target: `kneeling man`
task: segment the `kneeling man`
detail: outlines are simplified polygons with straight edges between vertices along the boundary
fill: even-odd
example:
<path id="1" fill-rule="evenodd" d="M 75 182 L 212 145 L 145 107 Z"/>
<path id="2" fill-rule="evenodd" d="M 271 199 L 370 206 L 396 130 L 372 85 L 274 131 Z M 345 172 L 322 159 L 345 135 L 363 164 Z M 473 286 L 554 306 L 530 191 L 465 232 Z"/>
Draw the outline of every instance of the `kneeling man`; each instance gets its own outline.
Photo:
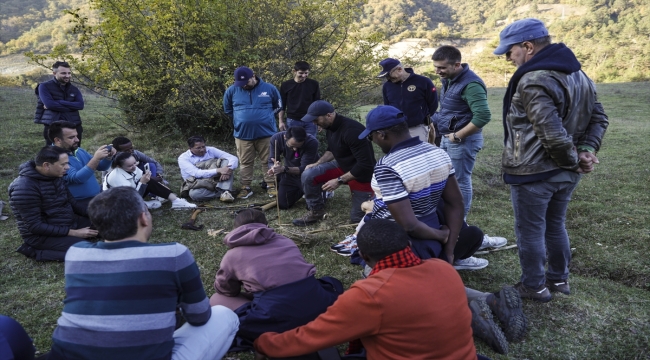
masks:
<path id="1" fill-rule="evenodd" d="M 19 176 L 9 186 L 10 205 L 14 214 L 24 244 L 16 251 L 38 261 L 63 261 L 66 252 L 70 246 L 86 238 L 91 238 L 97 236 L 97 231 L 89 228 L 90 224 L 85 207 L 80 204 L 72 195 L 68 189 L 63 178 L 70 167 L 67 150 L 58 147 L 46 146 L 40 150 L 35 159 L 22 164 L 19 171 Z"/>
<path id="2" fill-rule="evenodd" d="M 475 360 L 477 356 L 473 340 L 471 327 L 472 315 L 468 307 L 462 280 L 452 266 L 439 259 L 420 260 L 412 251 L 409 245 L 409 237 L 401 227 L 393 221 L 382 219 L 371 219 L 360 230 L 357 241 L 360 254 L 373 269 L 368 278 L 355 282 L 348 291 L 344 292 L 327 311 L 308 324 L 282 333 L 264 333 L 254 343 L 256 351 L 269 357 L 285 357 L 302 355 L 343 343 L 351 340 L 360 339 L 367 352 L 367 359 L 467 359 Z"/>
<path id="3" fill-rule="evenodd" d="M 211 308 L 200 278 L 200 272 L 189 249 L 178 243 L 148 244 L 153 227 L 152 218 L 142 198 L 135 189 L 127 187 L 115 187 L 102 192 L 91 201 L 88 209 L 90 218 L 104 240 L 96 243 L 80 242 L 71 247 L 66 256 L 65 280 L 66 297 L 62 314 L 53 335 L 53 345 L 49 359 L 139 359 L 221 359 L 230 346 L 238 328 L 238 317 L 229 309 L 218 305 Z M 177 307 L 187 323 L 175 330 Z"/>

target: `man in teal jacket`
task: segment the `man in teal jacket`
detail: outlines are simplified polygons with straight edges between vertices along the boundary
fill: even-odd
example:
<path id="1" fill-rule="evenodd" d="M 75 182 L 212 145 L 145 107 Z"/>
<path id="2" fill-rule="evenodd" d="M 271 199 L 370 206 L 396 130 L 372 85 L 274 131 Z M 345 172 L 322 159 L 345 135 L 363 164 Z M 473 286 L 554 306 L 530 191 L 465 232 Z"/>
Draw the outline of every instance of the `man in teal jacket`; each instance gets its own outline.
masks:
<path id="1" fill-rule="evenodd" d="M 241 189 L 237 195 L 238 199 L 246 199 L 253 194 L 251 186 L 256 153 L 264 175 L 267 171 L 266 162 L 269 155 L 269 143 L 271 136 L 277 132 L 275 115 L 282 107 L 280 94 L 276 87 L 271 84 L 265 82 L 254 74 L 250 68 L 242 66 L 236 69 L 234 73 L 234 84 L 225 91 L 223 102 L 224 112 L 233 119 L 234 131 L 237 153 L 240 163 L 240 175 Z M 263 184 L 274 181 L 273 177 L 265 176 Z"/>

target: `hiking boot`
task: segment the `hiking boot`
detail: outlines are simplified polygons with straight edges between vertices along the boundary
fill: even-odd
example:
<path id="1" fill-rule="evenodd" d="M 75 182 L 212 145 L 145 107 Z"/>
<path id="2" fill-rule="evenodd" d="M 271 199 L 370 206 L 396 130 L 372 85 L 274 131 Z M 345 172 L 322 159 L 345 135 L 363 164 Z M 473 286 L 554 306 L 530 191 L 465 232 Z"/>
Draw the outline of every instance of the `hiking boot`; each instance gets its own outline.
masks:
<path id="1" fill-rule="evenodd" d="M 180 198 L 175 199 L 177 200 L 172 201 L 172 204 L 171 209 L 178 210 L 190 209 L 198 207 L 197 206 L 197 205 L 190 203 L 184 199 Z"/>
<path id="2" fill-rule="evenodd" d="M 338 250 L 350 245 L 351 243 L 356 241 L 356 237 L 353 233 L 352 235 L 348 235 L 344 240 L 338 243 L 331 246 L 330 245 L 330 250 L 337 252 Z"/>
<path id="3" fill-rule="evenodd" d="M 471 256 L 465 259 L 455 260 L 453 265 L 456 270 L 477 270 L 482 269 L 488 266 L 489 262 L 488 260 Z"/>
<path id="4" fill-rule="evenodd" d="M 234 201 L 234 197 L 232 195 L 229 191 L 225 190 L 221 195 L 220 197 L 220 201 L 227 203 L 231 203 Z"/>
<path id="5" fill-rule="evenodd" d="M 292 223 L 296 226 L 305 226 L 313 224 L 319 221 L 324 219 L 325 213 L 324 209 L 317 210 L 311 209 L 307 214 L 300 218 L 292 220 Z"/>
<path id="6" fill-rule="evenodd" d="M 503 237 L 498 237 L 494 236 L 492 237 L 485 234 L 483 238 L 483 241 L 481 245 L 478 250 L 480 250 L 488 248 L 499 248 L 505 246 L 507 243 L 507 239 Z"/>
<path id="7" fill-rule="evenodd" d="M 262 190 L 266 190 L 268 188 L 268 184 L 265 180 L 261 180 L 259 184 Z"/>
<path id="8" fill-rule="evenodd" d="M 527 328 L 527 319 L 522 310 L 522 302 L 519 294 L 517 290 L 510 286 L 505 286 L 498 292 L 491 294 L 485 299 L 491 310 L 495 314 L 502 326 L 506 339 L 510 342 L 516 342 L 520 341 L 524 338 Z"/>
<path id="9" fill-rule="evenodd" d="M 570 295 L 571 294 L 569 285 L 567 280 L 561 281 L 554 281 L 546 279 L 546 285 L 551 292 L 558 292 L 562 293 L 566 295 Z"/>
<path id="10" fill-rule="evenodd" d="M 236 197 L 238 199 L 246 199 L 253 195 L 252 189 L 248 186 L 242 186 L 239 192 Z"/>
<path id="11" fill-rule="evenodd" d="M 274 184 L 268 184 L 267 187 L 267 193 L 270 198 L 273 198 L 277 196 L 277 190 Z"/>
<path id="12" fill-rule="evenodd" d="M 494 322 L 492 313 L 484 298 L 477 298 L 479 299 L 472 300 L 469 305 L 472 315 L 472 319 L 471 326 L 473 331 L 473 335 L 484 341 L 496 352 L 502 354 L 508 354 L 508 343 L 504 334 L 499 326 Z"/>
<path id="13" fill-rule="evenodd" d="M 519 293 L 519 294 L 522 299 L 529 299 L 541 302 L 548 302 L 552 300 L 552 295 L 548 289 L 544 284 L 537 289 L 533 289 L 526 286 L 521 282 L 518 282 L 514 287 Z"/>

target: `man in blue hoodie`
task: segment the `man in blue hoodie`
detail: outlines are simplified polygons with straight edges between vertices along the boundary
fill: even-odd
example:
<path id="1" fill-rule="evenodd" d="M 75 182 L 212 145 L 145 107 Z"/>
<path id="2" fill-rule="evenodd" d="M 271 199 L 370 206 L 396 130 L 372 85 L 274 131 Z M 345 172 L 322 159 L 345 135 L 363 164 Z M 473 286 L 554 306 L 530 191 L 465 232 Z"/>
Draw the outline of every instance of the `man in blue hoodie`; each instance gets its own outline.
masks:
<path id="1" fill-rule="evenodd" d="M 256 154 L 260 162 L 262 173 L 266 175 L 267 169 L 266 163 L 269 156 L 269 144 L 271 136 L 277 132 L 275 114 L 282 109 L 281 97 L 279 92 L 275 86 L 265 82 L 254 74 L 250 68 L 243 66 L 236 69 L 234 73 L 234 84 L 227 89 L 224 95 L 223 102 L 224 112 L 233 119 L 234 131 L 237 153 L 240 163 L 240 177 L 241 189 L 236 197 L 240 199 L 249 198 L 253 193 L 250 186 L 253 179 L 254 165 Z M 273 177 L 265 175 L 263 185 L 274 181 Z"/>
<path id="2" fill-rule="evenodd" d="M 601 104 L 597 100 L 595 84 L 581 71 L 581 65 L 571 50 L 561 43 L 553 44 L 547 30 L 542 22 L 536 19 L 528 18 L 511 23 L 500 34 L 500 42 L 493 54 L 502 55 L 517 68 L 509 82 L 504 98 L 503 119 L 505 134 L 502 168 L 504 181 L 510 185 L 515 221 L 515 229 L 522 272 L 520 281 L 515 287 L 523 298 L 546 302 L 552 299 L 551 291 L 570 294 L 568 279 L 571 255 L 569 239 L 565 226 L 567 206 L 582 174 L 591 172 L 598 161 L 596 155 L 608 125 L 608 119 Z"/>

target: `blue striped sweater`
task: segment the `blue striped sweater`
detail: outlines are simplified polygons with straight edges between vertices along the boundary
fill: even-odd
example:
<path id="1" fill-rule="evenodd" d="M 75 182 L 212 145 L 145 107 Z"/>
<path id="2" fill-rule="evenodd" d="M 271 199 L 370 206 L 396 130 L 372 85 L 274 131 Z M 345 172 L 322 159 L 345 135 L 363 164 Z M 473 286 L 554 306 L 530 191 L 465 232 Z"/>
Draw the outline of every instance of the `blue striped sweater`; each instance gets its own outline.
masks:
<path id="1" fill-rule="evenodd" d="M 135 240 L 111 243 L 103 242 L 93 243 L 85 241 L 73 245 L 66 254 L 65 265 L 66 294 L 63 311 L 53 335 L 53 345 L 50 359 L 139 359 L 170 359 L 174 345 L 175 313 L 177 306 L 181 308 L 188 323 L 197 326 L 205 324 L 211 316 L 211 309 L 202 284 L 199 270 L 190 251 L 179 243 L 147 244 Z"/>

